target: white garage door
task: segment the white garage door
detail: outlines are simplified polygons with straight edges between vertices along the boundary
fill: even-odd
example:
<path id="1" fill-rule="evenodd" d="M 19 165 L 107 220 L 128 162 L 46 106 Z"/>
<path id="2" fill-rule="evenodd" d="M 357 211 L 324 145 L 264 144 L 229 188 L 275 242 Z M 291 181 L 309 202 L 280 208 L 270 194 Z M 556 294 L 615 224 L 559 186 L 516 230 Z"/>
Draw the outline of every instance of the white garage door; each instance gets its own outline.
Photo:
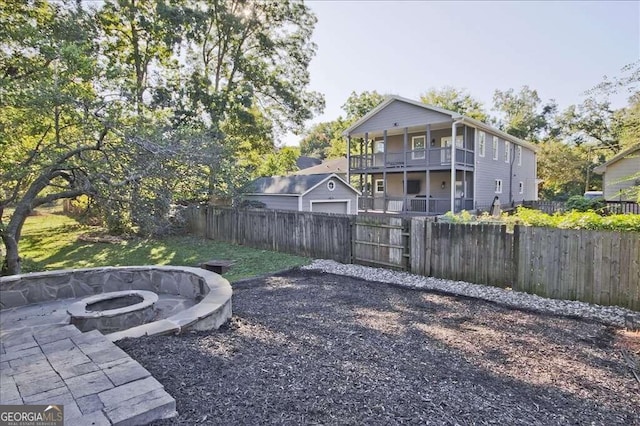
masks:
<path id="1" fill-rule="evenodd" d="M 313 212 L 331 213 L 348 214 L 347 206 L 347 202 L 343 201 L 337 202 L 313 202 L 311 206 Z"/>

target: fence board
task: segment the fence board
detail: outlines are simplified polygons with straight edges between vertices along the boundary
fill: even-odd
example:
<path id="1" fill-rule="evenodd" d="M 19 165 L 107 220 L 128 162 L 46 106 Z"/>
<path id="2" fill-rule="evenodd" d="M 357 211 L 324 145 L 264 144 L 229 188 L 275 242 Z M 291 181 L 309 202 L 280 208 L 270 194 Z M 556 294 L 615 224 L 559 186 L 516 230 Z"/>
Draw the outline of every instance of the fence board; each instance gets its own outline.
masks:
<path id="1" fill-rule="evenodd" d="M 228 208 L 200 207 L 187 209 L 186 214 L 189 232 L 208 238 L 264 249 L 281 251 L 311 257 L 332 259 L 345 263 L 359 263 L 410 270 L 417 274 L 498 286 L 509 286 L 513 289 L 555 298 L 574 299 L 606 305 L 613 304 L 640 311 L 640 233 L 557 229 L 516 226 L 513 233 L 508 233 L 505 226 L 485 224 L 477 225 L 432 222 L 418 218 L 408 219 L 380 216 L 350 216 L 299 212 L 261 210 L 236 210 Z"/>

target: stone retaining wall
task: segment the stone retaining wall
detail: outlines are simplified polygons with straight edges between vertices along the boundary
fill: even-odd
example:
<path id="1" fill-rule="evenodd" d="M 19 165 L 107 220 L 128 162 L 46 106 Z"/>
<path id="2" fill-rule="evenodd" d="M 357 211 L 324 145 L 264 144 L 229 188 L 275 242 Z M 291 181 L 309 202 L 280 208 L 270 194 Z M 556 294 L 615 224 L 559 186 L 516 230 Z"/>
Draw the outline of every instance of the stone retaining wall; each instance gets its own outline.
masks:
<path id="1" fill-rule="evenodd" d="M 189 329 L 203 330 L 217 328 L 231 317 L 231 300 L 232 290 L 227 280 L 212 272 L 197 268 L 173 266 L 129 266 L 62 270 L 0 277 L 0 310 L 61 299 L 80 298 L 101 293 L 128 290 L 146 290 L 161 294 L 172 294 L 196 300 L 197 304 L 169 318 L 135 327 L 109 335 L 112 340 L 149 334 L 177 333 Z"/>

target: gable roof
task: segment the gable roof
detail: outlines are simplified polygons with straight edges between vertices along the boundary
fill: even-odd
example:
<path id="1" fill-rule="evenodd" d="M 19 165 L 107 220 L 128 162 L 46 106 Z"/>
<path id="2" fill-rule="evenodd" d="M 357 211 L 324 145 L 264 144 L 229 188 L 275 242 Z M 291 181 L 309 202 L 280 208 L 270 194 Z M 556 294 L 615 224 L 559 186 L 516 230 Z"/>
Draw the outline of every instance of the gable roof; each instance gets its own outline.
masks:
<path id="1" fill-rule="evenodd" d="M 250 183 L 246 192 L 247 194 L 264 195 L 295 195 L 299 196 L 304 195 L 331 178 L 341 181 L 345 185 L 359 195 L 358 191 L 334 173 L 326 173 L 324 174 L 302 175 L 278 176 L 259 178 Z"/>
<path id="2" fill-rule="evenodd" d="M 482 122 L 463 115 L 459 113 L 423 103 L 395 95 L 389 95 L 385 100 L 354 123 L 341 134 L 347 136 L 367 121 L 389 105 L 394 102 L 401 102 L 449 116 L 452 121 L 459 121 L 463 124 L 467 124 L 471 126 L 497 135 L 503 139 L 525 147 L 536 152 L 540 149 L 537 146 L 531 143 L 518 138 Z"/>
<path id="3" fill-rule="evenodd" d="M 343 174 L 347 173 L 348 166 L 347 159 L 343 157 L 344 158 L 340 158 L 327 160 L 318 165 L 301 170 L 293 173 L 295 175 L 302 175 L 323 174 L 330 173 Z"/>
<path id="4" fill-rule="evenodd" d="M 633 153 L 640 150 L 640 144 L 637 144 L 628 149 L 624 151 L 619 153 L 606 162 L 599 166 L 598 166 L 592 170 L 598 174 L 606 173 L 606 168 L 611 165 Z"/>
<path id="5" fill-rule="evenodd" d="M 300 171 L 301 170 L 306 169 L 320 164 L 323 161 L 317 158 L 306 156 L 301 156 L 296 159 L 296 165 Z"/>

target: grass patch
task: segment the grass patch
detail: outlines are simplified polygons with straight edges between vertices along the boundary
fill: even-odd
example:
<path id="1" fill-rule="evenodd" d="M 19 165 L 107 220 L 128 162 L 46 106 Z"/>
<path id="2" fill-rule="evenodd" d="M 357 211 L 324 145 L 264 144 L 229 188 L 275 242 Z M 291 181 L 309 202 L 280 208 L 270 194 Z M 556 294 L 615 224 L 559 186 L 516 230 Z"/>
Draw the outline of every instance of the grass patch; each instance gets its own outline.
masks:
<path id="1" fill-rule="evenodd" d="M 107 266 L 154 265 L 170 265 L 193 266 L 210 259 L 223 259 L 232 260 L 236 263 L 224 276 L 230 281 L 271 273 L 289 268 L 308 264 L 310 259 L 298 256 L 241 246 L 190 236 L 175 236 L 162 239 L 130 239 L 113 243 L 79 241 L 81 235 L 97 232 L 99 228 L 82 225 L 73 219 L 50 211 L 41 211 L 38 215 L 30 216 L 25 223 L 20 244 L 20 253 L 23 259 L 22 272 L 33 272 L 57 269 L 80 268 Z"/>

